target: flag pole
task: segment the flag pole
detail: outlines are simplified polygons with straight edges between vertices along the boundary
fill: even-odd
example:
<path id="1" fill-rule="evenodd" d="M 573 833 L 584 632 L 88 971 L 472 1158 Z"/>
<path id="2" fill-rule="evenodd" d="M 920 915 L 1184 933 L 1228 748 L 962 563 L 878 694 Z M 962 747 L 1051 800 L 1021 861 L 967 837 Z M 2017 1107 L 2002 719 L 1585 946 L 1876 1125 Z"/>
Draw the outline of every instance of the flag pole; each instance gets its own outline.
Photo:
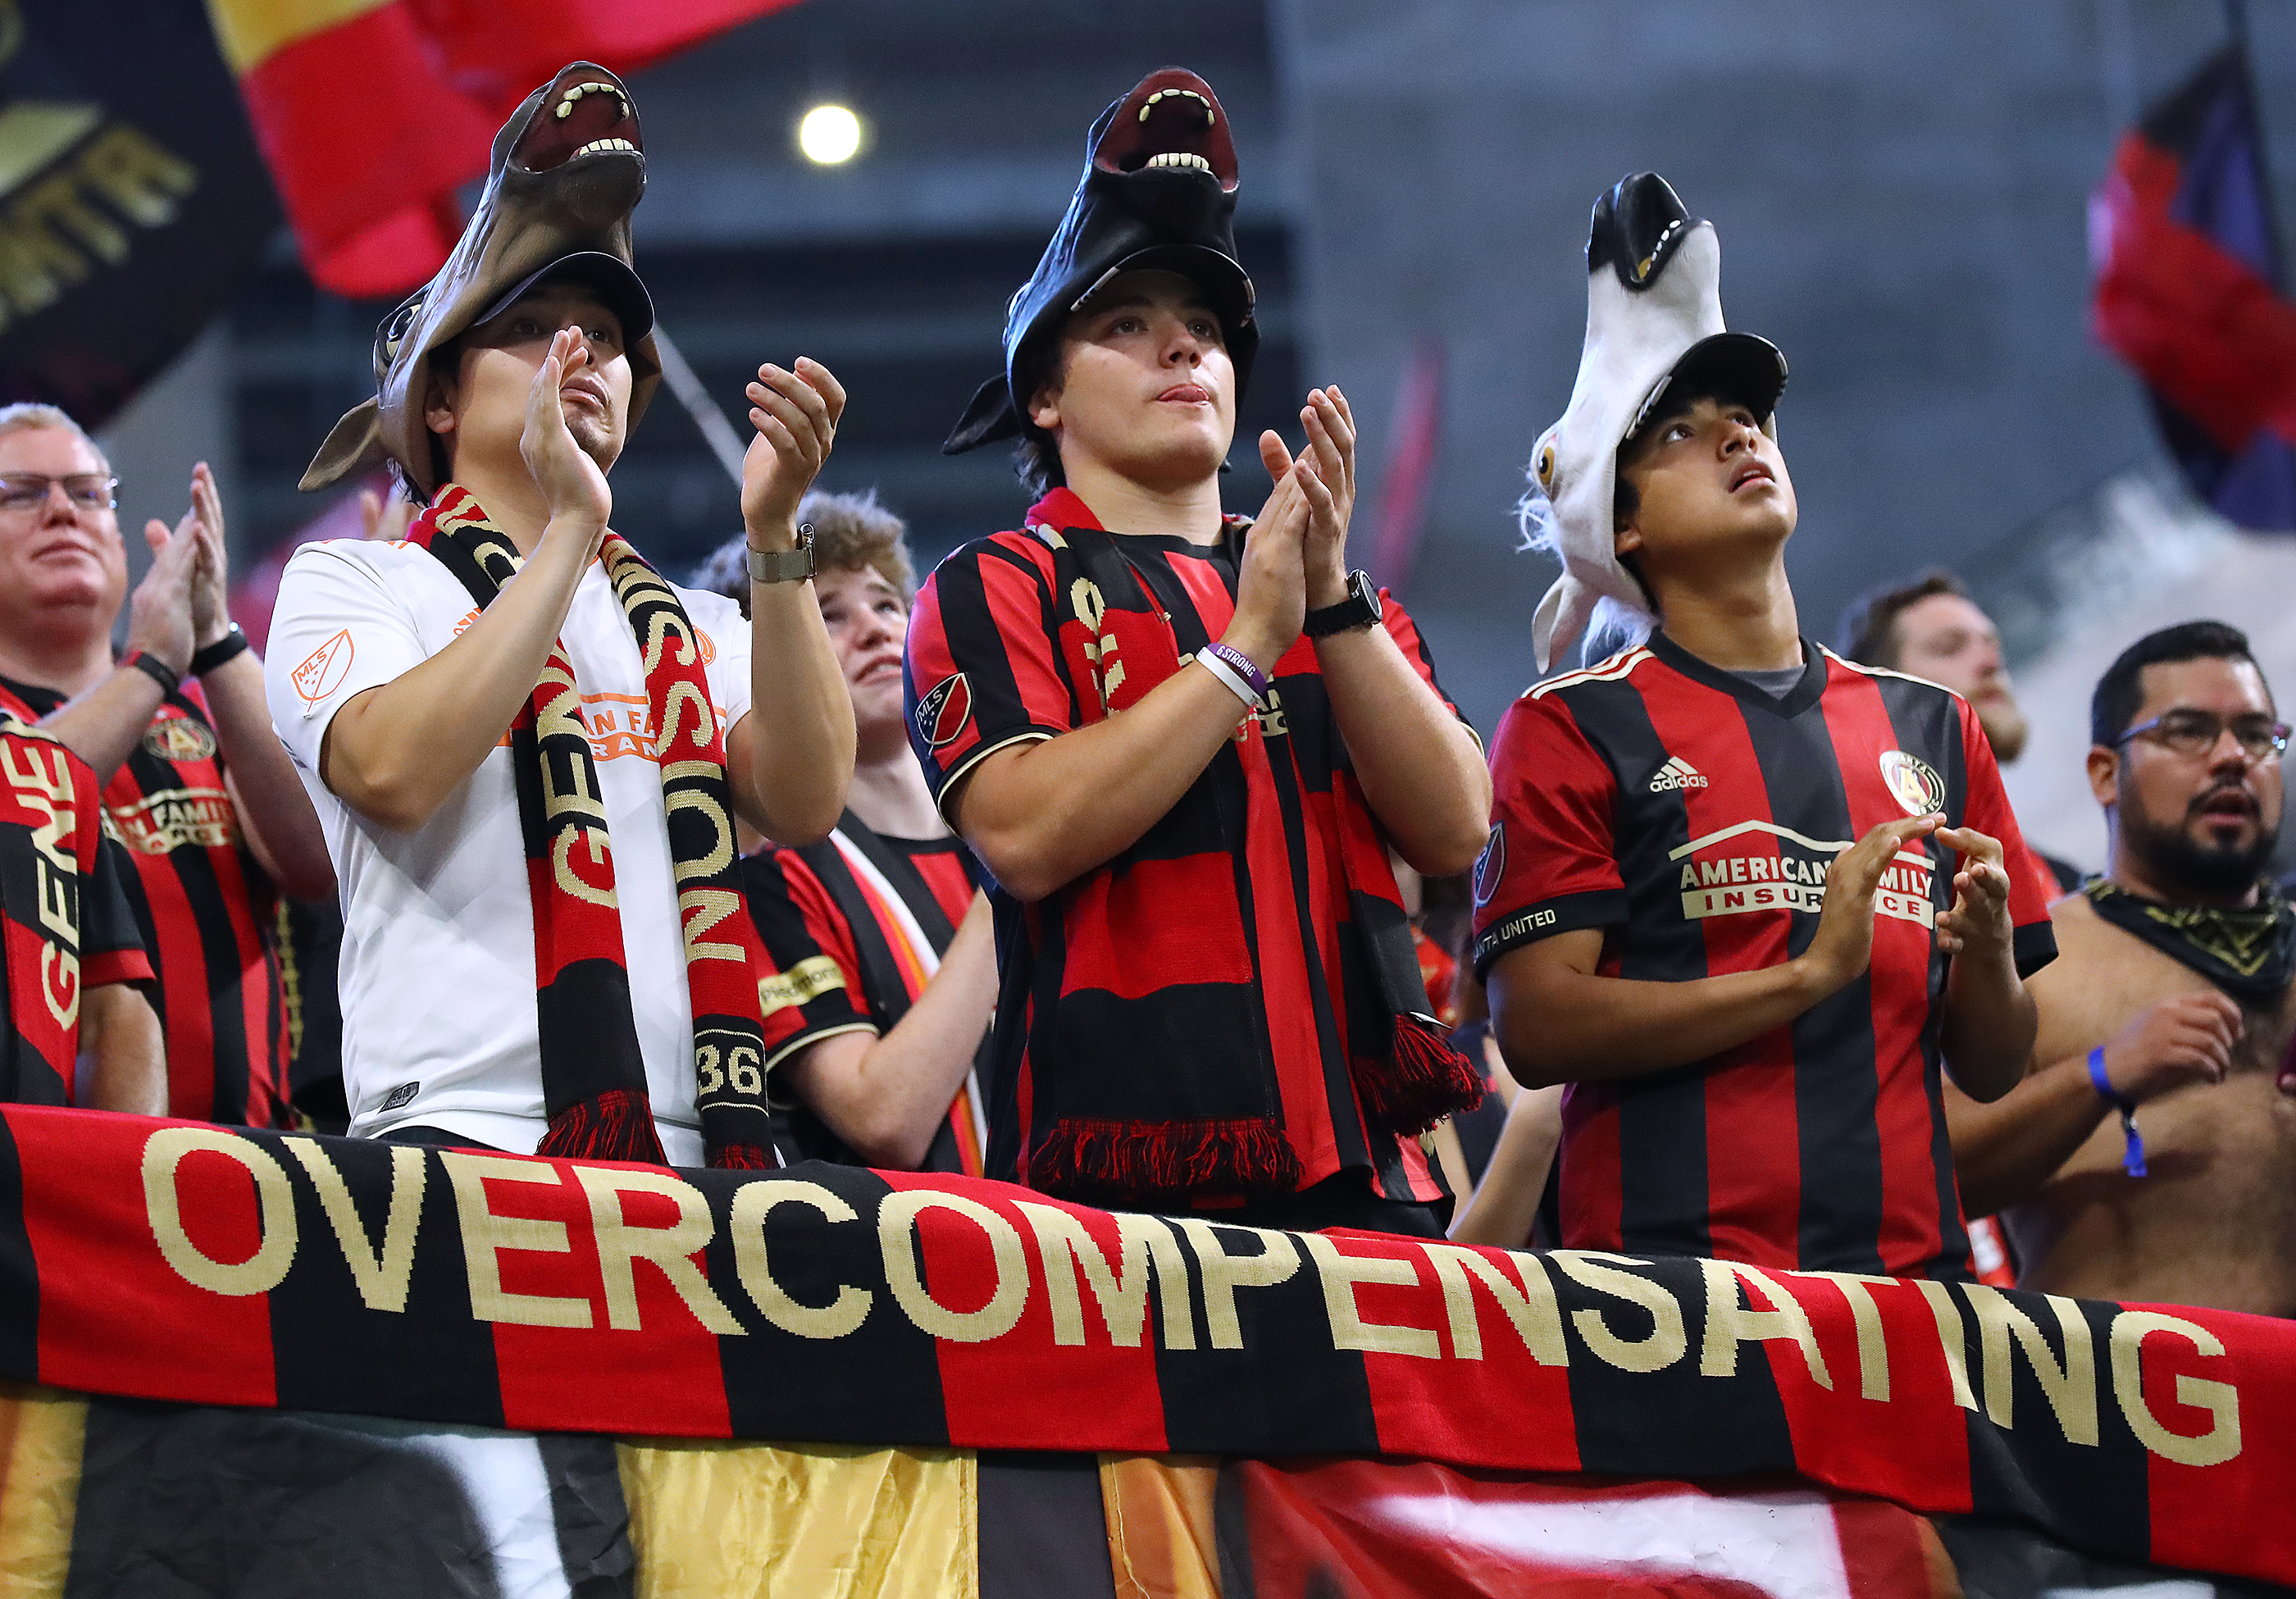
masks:
<path id="1" fill-rule="evenodd" d="M 652 332 L 665 382 L 694 422 L 705 440 L 738 489 L 742 481 L 745 447 L 738 433 L 658 319 Z"/>

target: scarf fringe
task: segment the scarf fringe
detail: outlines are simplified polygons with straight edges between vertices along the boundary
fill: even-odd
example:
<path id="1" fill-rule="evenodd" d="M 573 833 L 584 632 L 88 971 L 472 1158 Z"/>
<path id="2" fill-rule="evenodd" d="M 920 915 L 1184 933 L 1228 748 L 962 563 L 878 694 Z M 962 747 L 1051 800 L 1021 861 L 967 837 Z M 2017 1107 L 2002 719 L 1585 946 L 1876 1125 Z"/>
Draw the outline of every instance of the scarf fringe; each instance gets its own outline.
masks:
<path id="1" fill-rule="evenodd" d="M 1279 1126 L 1266 1119 L 1154 1121 L 1060 1119 L 1028 1157 L 1027 1185 L 1062 1196 L 1135 1201 L 1152 1197 L 1189 1200 L 1270 1193 L 1288 1193 L 1299 1188 L 1302 1173 L 1299 1157 Z"/>
<path id="2" fill-rule="evenodd" d="M 713 1169 L 778 1169 L 779 1164 L 770 1151 L 752 1144 L 729 1143 L 712 1146 L 709 1152 L 708 1163 Z"/>
<path id="3" fill-rule="evenodd" d="M 613 1088 L 572 1105 L 552 1118 L 537 1154 L 549 1158 L 626 1161 L 665 1166 L 668 1163 L 656 1130 L 648 1096 L 633 1089 Z"/>
<path id="4" fill-rule="evenodd" d="M 1401 1013 L 1393 1020 L 1390 1059 L 1384 1061 L 1355 1060 L 1351 1073 L 1361 1108 L 1373 1124 L 1408 1136 L 1425 1132 L 1447 1117 L 1476 1107 L 1486 1093 L 1482 1074 L 1426 1018 Z"/>

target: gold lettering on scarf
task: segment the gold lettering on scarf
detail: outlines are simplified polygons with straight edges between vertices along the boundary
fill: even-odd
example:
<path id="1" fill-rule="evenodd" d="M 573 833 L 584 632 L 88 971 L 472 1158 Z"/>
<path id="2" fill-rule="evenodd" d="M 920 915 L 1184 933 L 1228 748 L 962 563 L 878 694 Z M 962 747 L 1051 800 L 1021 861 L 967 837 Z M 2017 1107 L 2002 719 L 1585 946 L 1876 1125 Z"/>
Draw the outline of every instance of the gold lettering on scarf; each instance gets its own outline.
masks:
<path id="1" fill-rule="evenodd" d="M 2062 1361 L 2050 1348 L 2038 1323 L 2018 1304 L 1990 1285 L 1965 1283 L 1961 1291 L 1978 1324 L 1984 1380 L 1986 1414 L 2004 1431 L 2012 1428 L 2013 1391 L 2012 1341 L 2021 1350 L 2031 1374 L 2047 1399 L 2062 1433 L 2069 1442 L 2094 1446 L 2099 1442 L 2095 1363 L 2091 1331 L 2076 1301 L 2053 1295 L 2041 1296 L 2053 1310 L 2064 1347 Z"/>
<path id="2" fill-rule="evenodd" d="M 694 747 L 706 752 L 715 744 L 717 733 L 715 717 L 707 696 L 692 682 L 678 680 L 670 684 L 664 699 L 660 726 L 656 738 L 658 751 L 665 760 L 686 729 L 687 718 L 684 713 L 690 706 L 693 714 L 691 733 L 687 735 Z"/>
<path id="3" fill-rule="evenodd" d="M 1417 1287 L 1421 1283 L 1417 1269 L 1410 1259 L 1390 1256 L 1357 1256 L 1342 1253 L 1333 1240 L 1312 1232 L 1298 1237 L 1316 1264 L 1334 1349 L 1440 1359 L 1441 1349 L 1438 1335 L 1432 1331 L 1412 1325 L 1365 1320 L 1356 1294 L 1357 1287 L 1365 1283 Z"/>
<path id="4" fill-rule="evenodd" d="M 1684 1357 L 1688 1347 L 1681 1304 L 1664 1286 L 1615 1267 L 1647 1266 L 1647 1261 L 1622 1255 L 1596 1251 L 1555 1250 L 1549 1257 L 1555 1267 L 1581 1285 L 1636 1308 L 1652 1317 L 1652 1330 L 1644 1339 L 1623 1340 L 1606 1325 L 1600 1312 L 1591 1308 L 1574 1311 L 1570 1320 L 1587 1349 L 1611 1365 L 1634 1374 L 1660 1371 Z"/>
<path id="5" fill-rule="evenodd" d="M 78 938 L 77 896 L 78 869 L 76 857 L 63 847 L 63 840 L 77 830 L 78 814 L 68 758 L 63 750 L 15 739 L 0 740 L 0 767 L 19 802 L 42 818 L 29 830 L 38 871 L 37 909 L 42 924 L 68 945 L 76 946 Z"/>
<path id="6" fill-rule="evenodd" d="M 611 908 L 617 906 L 609 833 L 602 827 L 580 826 L 555 831 L 552 835 L 551 851 L 554 880 L 561 890 L 595 906 Z M 578 839 L 586 843 L 591 863 L 600 868 L 603 887 L 594 887 L 575 870 L 571 851 Z"/>
<path id="7" fill-rule="evenodd" d="M 1035 1236 L 1049 1298 L 1055 1345 L 1079 1346 L 1086 1342 L 1085 1320 L 1078 1283 L 1078 1271 L 1092 1289 L 1111 1345 L 1137 1349 L 1145 1331 L 1149 1280 L 1153 1272 L 1162 1314 L 1162 1347 L 1176 1350 L 1195 1349 L 1188 1273 L 1177 1240 L 1164 1221 L 1143 1215 L 1119 1212 L 1101 1218 L 1115 1222 L 1119 1259 L 1112 1268 L 1102 1246 L 1077 1214 L 1044 1203 L 1013 1201 Z"/>
<path id="8" fill-rule="evenodd" d="M 1931 1307 L 1937 1329 L 1940 1353 L 1947 1365 L 1954 1403 L 1973 1413 L 1978 1406 L 1968 1373 L 1966 1339 L 1966 1328 L 1958 1308 L 1945 1283 L 1924 1278 L 1912 1279 Z"/>
<path id="9" fill-rule="evenodd" d="M 1856 1332 L 1862 1398 L 1887 1402 L 1891 1393 L 1887 1345 L 1883 1323 L 1870 1289 L 1879 1286 L 1902 1286 L 1900 1280 L 1888 1276 L 1864 1274 L 1799 1272 L 1785 1275 L 1800 1279 L 1830 1283 L 1841 1292 L 1850 1310 Z"/>
<path id="10" fill-rule="evenodd" d="M 860 1218 L 851 1205 L 832 1190 L 812 1182 L 781 1179 L 745 1183 L 735 1190 L 728 1225 L 739 1280 L 759 1312 L 775 1329 L 818 1341 L 850 1335 L 866 1319 L 873 1301 L 873 1292 L 849 1283 L 840 1284 L 829 1305 L 811 1306 L 791 1297 L 772 1274 L 766 1241 L 766 1224 L 774 1207 L 786 1203 L 810 1207 L 829 1224 L 855 1222 Z M 819 1243 L 816 1228 L 807 1227 L 808 1241 Z"/>
<path id="11" fill-rule="evenodd" d="M 428 1160 L 421 1148 L 390 1144 L 390 1188 L 381 1249 L 373 1247 L 344 1177 L 322 1144 L 308 1137 L 293 1136 L 282 1141 L 309 1177 L 364 1303 L 370 1309 L 403 1314 L 410 1291 L 412 1259 L 428 1172 Z"/>
<path id="12" fill-rule="evenodd" d="M 712 763 L 687 761 L 663 768 L 665 813 L 696 812 L 709 824 L 715 836 L 709 848 L 699 854 L 678 853 L 673 862 L 676 877 L 682 882 L 715 876 L 731 865 L 734 857 L 735 839 L 729 816 L 708 788 L 699 783 L 718 770 Z M 693 784 L 671 789 L 671 783 Z"/>
<path id="13" fill-rule="evenodd" d="M 698 1082 L 697 1101 L 699 1108 L 708 1108 L 716 1095 L 730 1083 L 733 1092 L 743 1098 L 731 1103 L 730 1109 L 757 1109 L 748 1102 L 762 1094 L 764 1087 L 761 1051 L 755 1040 L 731 1030 L 718 1029 L 697 1035 L 695 1055 Z M 714 1039 L 730 1040 L 723 1049 Z"/>
<path id="14" fill-rule="evenodd" d="M 1481 1360 L 1483 1352 L 1480 1319 L 1471 1280 L 1480 1282 L 1495 1304 L 1505 1313 L 1527 1352 L 1541 1365 L 1567 1366 L 1568 1354 L 1560 1311 L 1551 1281 L 1537 1255 L 1516 1252 L 1504 1258 L 1521 1276 L 1521 1287 L 1483 1250 L 1459 1245 L 1431 1242 L 1420 1245 L 1431 1260 L 1444 1292 L 1454 1358 Z"/>
<path id="15" fill-rule="evenodd" d="M 557 1170 L 547 1163 L 456 1151 L 441 1151 L 439 1156 L 454 1187 L 472 1316 L 480 1320 L 529 1325 L 589 1328 L 594 1322 L 588 1299 L 513 1293 L 502 1288 L 499 1256 L 500 1251 L 571 1253 L 568 1227 L 562 1222 L 494 1213 L 485 1185 L 488 1180 L 559 1187 L 563 1182 Z"/>
<path id="16" fill-rule="evenodd" d="M 1831 1390 L 1833 1384 L 1806 1309 L 1775 1278 L 1758 1267 L 1733 1261 L 1702 1258 L 1700 1263 L 1707 1289 L 1707 1316 L 1700 1369 L 1704 1377 L 1732 1377 L 1737 1374 L 1740 1346 L 1748 1341 L 1788 1341 L 1797 1345 L 1811 1377 L 1820 1387 Z M 1759 1289 L 1773 1308 L 1759 1310 L 1744 1301 L 1740 1284 Z"/>
<path id="17" fill-rule="evenodd" d="M 144 1144 L 141 1166 L 149 1226 L 164 1261 L 189 1283 L 221 1296 L 245 1297 L 266 1293 L 280 1284 L 292 1264 L 299 1239 L 293 1191 L 284 1170 L 266 1150 L 248 1140 L 214 1128 L 168 1127 L 154 1132 Z M 194 1152 L 214 1153 L 237 1164 L 252 1181 L 258 1209 L 259 1243 L 245 1260 L 226 1262 L 208 1255 L 192 1240 L 184 1224 L 178 1171 L 184 1160 Z M 211 1178 L 205 1186 L 221 1187 Z"/>
<path id="18" fill-rule="evenodd" d="M 1187 1239 L 1201 1270 L 1206 1326 L 1212 1349 L 1242 1349 L 1243 1344 L 1234 1297 L 1238 1289 L 1270 1286 L 1289 1280 L 1300 1267 L 1297 1242 L 1290 1234 L 1226 1226 L 1216 1232 L 1211 1224 L 1193 1218 L 1172 1218 Z M 1243 1255 L 1229 1254 L 1220 1239 L 1220 1232 L 1249 1234 L 1261 1241 L 1259 1251 Z"/>
<path id="19" fill-rule="evenodd" d="M 70 951 L 44 941 L 40 947 L 40 972 L 43 997 L 58 1026 L 68 1030 L 77 1026 L 81 992 L 79 959 Z"/>
<path id="20" fill-rule="evenodd" d="M 1111 697 L 1125 680 L 1125 664 L 1116 660 L 1118 641 L 1106 627 L 1107 607 L 1103 593 L 1089 580 L 1079 577 L 1071 586 L 1071 604 L 1082 622 L 1095 637 L 1085 641 L 1081 649 L 1091 665 L 1087 670 L 1104 716 L 1110 712 Z"/>
<path id="21" fill-rule="evenodd" d="M 710 1286 L 693 1258 L 709 1243 L 716 1230 L 707 1201 L 696 1188 L 668 1173 L 584 1166 L 574 1170 L 588 1198 L 611 1328 L 637 1332 L 642 1324 L 635 1283 L 634 1262 L 642 1259 L 660 1271 L 704 1329 L 724 1336 L 747 1333 Z M 621 1196 L 627 1193 L 647 1193 L 668 1200 L 676 1208 L 677 1219 L 667 1226 L 634 1225 L 627 1218 Z"/>
<path id="22" fill-rule="evenodd" d="M 2221 1464 L 2241 1455 L 2243 1441 L 2238 1391 L 2229 1383 L 2178 1372 L 2175 1377 L 2174 1393 L 2177 1403 L 2208 1413 L 2212 1421 L 2208 1431 L 2195 1435 L 2170 1431 L 2144 1398 L 2141 1358 L 2143 1341 L 2148 1333 L 2166 1333 L 2188 1341 L 2201 1356 L 2223 1357 L 2226 1347 L 2211 1332 L 2191 1321 L 2151 1310 L 2122 1309 L 2113 1317 L 2108 1335 L 2112 1390 L 2131 1431 L 2146 1448 L 2168 1460 L 2194 1468 Z"/>
<path id="23" fill-rule="evenodd" d="M 706 941 L 702 936 L 718 924 L 743 913 L 744 899 L 737 891 L 706 888 L 691 888 L 681 890 L 679 897 L 685 945 L 690 960 L 721 959 L 745 962 L 747 953 L 741 942 Z"/>
<path id="24" fill-rule="evenodd" d="M 953 1342 L 979 1343 L 1004 1336 L 1018 1324 L 1029 1296 L 1029 1275 L 1021 1238 L 1013 1224 L 985 1204 L 959 1194 L 924 1189 L 892 1193 L 879 1206 L 879 1231 L 887 1284 L 897 1303 L 914 1324 L 932 1337 Z M 985 1304 L 972 1310 L 955 1310 L 934 1297 L 919 1271 L 916 1235 L 921 1217 L 931 1210 L 962 1217 L 988 1239 L 995 1268 L 995 1283 Z"/>

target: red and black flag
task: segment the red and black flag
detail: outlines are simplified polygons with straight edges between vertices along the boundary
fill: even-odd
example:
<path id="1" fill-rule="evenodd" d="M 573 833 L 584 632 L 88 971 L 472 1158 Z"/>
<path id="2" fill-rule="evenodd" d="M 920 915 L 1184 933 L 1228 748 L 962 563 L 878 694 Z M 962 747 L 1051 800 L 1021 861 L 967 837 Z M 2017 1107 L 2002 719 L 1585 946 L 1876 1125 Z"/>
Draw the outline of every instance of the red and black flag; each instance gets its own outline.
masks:
<path id="1" fill-rule="evenodd" d="M 0 7 L 0 403 L 30 399 L 62 405 L 85 425 L 98 428 L 197 336 L 269 242 L 279 223 L 278 202 L 199 0 L 37 0 Z"/>
<path id="2" fill-rule="evenodd" d="M 2092 198 L 2091 248 L 2095 267 L 2095 316 L 2098 336 L 2144 377 L 2168 444 L 2196 493 L 2230 521 L 2251 529 L 2296 530 L 2296 309 L 2281 294 L 2281 259 L 2244 44 L 2236 37 L 2150 110 L 2120 140 L 2111 170 Z"/>

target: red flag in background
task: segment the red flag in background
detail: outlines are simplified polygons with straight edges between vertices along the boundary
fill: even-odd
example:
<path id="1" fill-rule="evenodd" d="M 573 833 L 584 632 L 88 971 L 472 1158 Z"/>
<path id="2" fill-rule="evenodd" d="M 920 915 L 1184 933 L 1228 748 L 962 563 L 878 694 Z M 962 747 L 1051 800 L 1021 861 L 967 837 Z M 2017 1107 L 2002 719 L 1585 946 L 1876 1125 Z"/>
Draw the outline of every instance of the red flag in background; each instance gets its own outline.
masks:
<path id="1" fill-rule="evenodd" d="M 525 94 L 570 61 L 591 60 L 625 75 L 791 0 L 208 0 L 217 36 L 235 74 L 310 275 L 326 290 L 360 299 L 400 293 L 427 280 L 445 260 L 464 226 L 455 190 L 485 172 L 492 135 Z"/>
<path id="2" fill-rule="evenodd" d="M 1374 582 L 1399 597 L 1404 594 L 1424 524 L 1433 466 L 1438 454 L 1444 383 L 1444 347 L 1439 340 L 1423 340 L 1413 348 L 1400 382 L 1390 437 L 1369 569 Z"/>

